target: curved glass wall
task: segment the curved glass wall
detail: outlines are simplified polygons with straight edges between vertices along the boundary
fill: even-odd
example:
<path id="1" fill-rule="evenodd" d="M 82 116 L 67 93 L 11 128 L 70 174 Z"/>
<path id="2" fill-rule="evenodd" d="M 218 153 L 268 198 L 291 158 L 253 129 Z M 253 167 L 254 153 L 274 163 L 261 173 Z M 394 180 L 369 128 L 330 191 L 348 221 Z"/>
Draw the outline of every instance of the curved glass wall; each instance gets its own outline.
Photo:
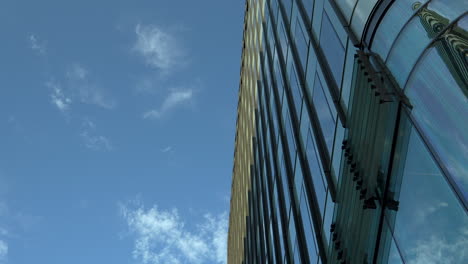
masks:
<path id="1" fill-rule="evenodd" d="M 400 87 L 404 87 L 407 79 L 411 71 L 418 59 L 433 39 L 438 37 L 448 26 L 464 12 L 464 9 L 459 7 L 456 3 L 461 1 L 453 1 L 433 0 L 426 6 L 422 6 L 421 2 L 416 2 L 410 7 L 414 10 L 419 10 L 416 16 L 413 17 L 400 33 L 395 41 L 386 61 L 387 66 L 392 72 L 396 80 Z M 449 12 L 444 10 L 452 10 Z"/>
<path id="2" fill-rule="evenodd" d="M 415 69 L 405 89 L 407 95 L 411 100 L 414 107 L 412 113 L 433 146 L 445 166 L 462 190 L 464 198 L 468 199 L 468 123 L 460 119 L 468 115 L 468 97 L 467 88 L 468 74 L 467 59 L 468 33 L 464 27 L 455 26 L 452 30 L 446 33 L 441 40 L 434 43 L 424 54 Z M 453 38 L 456 43 L 458 34 L 465 38 L 465 42 L 459 42 L 458 46 L 453 46 L 448 39 Z M 459 22 L 460 26 L 468 21 L 468 16 Z"/>
<path id="3" fill-rule="evenodd" d="M 390 250 L 382 250 L 380 254 L 382 259 L 389 257 L 389 263 L 468 263 L 468 257 L 466 250 L 468 243 L 468 216 L 444 178 L 443 173 L 437 165 L 423 141 L 404 113 L 400 127 L 399 138 L 397 145 L 390 191 L 399 202 L 398 212 L 386 209 L 384 232 L 392 243 L 386 247 Z"/>
<path id="4" fill-rule="evenodd" d="M 449 175 L 461 199 L 468 200 L 468 124 L 462 121 L 463 117 L 468 115 L 468 21 L 468 17 L 461 17 L 466 11 L 468 7 L 467 1 L 457 0 L 452 1 L 436 0 L 429 1 L 419 0 L 401 0 L 395 2 L 388 10 L 377 30 L 371 47 L 386 63 L 398 84 L 404 91 L 413 107 L 411 114 L 443 168 Z"/>

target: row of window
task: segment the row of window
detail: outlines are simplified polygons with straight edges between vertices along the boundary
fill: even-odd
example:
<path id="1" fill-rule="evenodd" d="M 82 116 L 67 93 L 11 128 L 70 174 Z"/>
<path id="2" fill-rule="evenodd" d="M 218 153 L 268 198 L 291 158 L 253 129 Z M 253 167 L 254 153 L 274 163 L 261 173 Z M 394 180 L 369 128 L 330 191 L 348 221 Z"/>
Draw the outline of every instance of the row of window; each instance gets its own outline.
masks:
<path id="1" fill-rule="evenodd" d="M 295 1 L 283 1 L 282 3 L 272 0 L 265 14 L 265 41 L 267 52 L 263 59 L 262 69 L 264 76 L 258 95 L 259 105 L 258 123 L 256 161 L 256 178 L 268 185 L 267 177 L 272 177 L 273 191 L 263 190 L 256 194 L 269 198 L 261 203 L 268 209 L 262 223 L 264 232 L 262 241 L 274 241 L 276 227 L 278 244 L 282 259 L 287 257 L 297 260 L 305 253 L 314 264 L 319 260 L 319 247 L 326 248 L 330 238 L 329 229 L 333 215 L 333 204 L 325 175 L 325 169 L 317 144 L 317 137 L 310 120 L 306 100 L 310 100 L 314 107 L 328 157 L 333 153 L 335 127 L 339 123 L 335 106 L 321 66 L 316 61 L 316 51 L 310 46 L 308 33 L 303 18 L 298 13 Z M 333 61 L 327 61 L 329 67 L 334 69 L 333 76 L 335 84 L 340 83 L 343 69 L 344 50 L 339 41 L 337 58 Z M 329 41 L 333 42 L 338 39 L 337 34 L 329 31 L 332 26 L 327 14 L 323 16 L 322 45 Z M 310 171 L 305 174 L 312 178 L 313 190 L 305 186 L 303 169 L 304 165 Z M 261 249 L 268 260 L 268 246 L 275 248 L 275 242 Z M 314 205 L 310 205 L 312 195 L 317 202 L 318 210 L 313 211 Z M 307 165 L 300 163 L 300 155 L 305 156 Z M 334 46 L 324 51 L 335 53 Z M 294 52 L 298 54 L 299 62 L 294 61 Z M 303 242 L 299 242 L 298 234 L 303 234 Z M 300 251 L 300 246 L 306 246 L 309 250 Z M 299 78 L 300 73 L 305 78 L 306 84 Z M 296 228 L 303 229 L 302 233 L 297 233 Z M 308 93 L 309 99 L 303 94 Z M 293 18 L 294 24 L 289 24 Z M 298 62 L 302 67 L 297 68 Z M 302 146 L 297 146 L 298 141 Z"/>

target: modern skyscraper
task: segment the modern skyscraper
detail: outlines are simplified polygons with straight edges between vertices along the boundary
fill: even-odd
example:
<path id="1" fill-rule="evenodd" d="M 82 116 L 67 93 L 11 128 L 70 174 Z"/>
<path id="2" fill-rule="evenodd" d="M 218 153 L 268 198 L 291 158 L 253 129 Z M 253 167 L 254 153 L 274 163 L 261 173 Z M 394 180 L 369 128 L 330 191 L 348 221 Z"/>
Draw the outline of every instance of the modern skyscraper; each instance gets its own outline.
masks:
<path id="1" fill-rule="evenodd" d="M 468 46 L 468 2 L 464 0 L 246 0 L 243 45 L 228 243 L 228 263 L 468 263 Z"/>

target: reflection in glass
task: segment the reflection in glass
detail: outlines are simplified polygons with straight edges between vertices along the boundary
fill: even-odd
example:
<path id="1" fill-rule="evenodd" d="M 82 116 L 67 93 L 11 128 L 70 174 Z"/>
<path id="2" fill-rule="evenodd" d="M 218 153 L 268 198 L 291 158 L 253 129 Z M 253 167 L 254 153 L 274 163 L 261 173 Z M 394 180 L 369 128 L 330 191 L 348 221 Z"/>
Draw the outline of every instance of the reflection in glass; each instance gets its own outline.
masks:
<path id="1" fill-rule="evenodd" d="M 339 87 L 341 85 L 342 75 L 344 65 L 344 58 L 345 52 L 340 40 L 331 23 L 327 14 L 324 11 L 322 21 L 322 27 L 320 37 L 320 44 L 323 50 L 324 54 L 336 83 Z"/>
<path id="2" fill-rule="evenodd" d="M 334 132 L 335 125 L 334 116 L 331 110 L 328 102 L 325 96 L 324 90 L 319 78 L 316 76 L 313 94 L 313 100 L 314 106 L 317 111 L 318 116 L 323 133 L 329 153 L 332 153 L 332 146 L 333 142 Z"/>
<path id="3" fill-rule="evenodd" d="M 465 251 L 468 247 L 468 216 L 457 200 L 438 167 L 434 162 L 418 134 L 413 130 L 410 136 L 406 158 L 401 176 L 396 174 L 392 177 L 401 177 L 401 190 L 396 190 L 399 195 L 400 206 L 397 212 L 389 211 L 395 214 L 395 221 L 393 234 L 403 259 L 407 263 L 468 263 L 468 255 Z"/>
<path id="4" fill-rule="evenodd" d="M 418 14 L 407 24 L 393 46 L 387 61 L 389 69 L 393 72 L 394 76 L 400 87 L 404 87 L 409 74 L 418 59 L 432 40 L 438 36 L 449 24 L 461 15 L 466 8 L 460 7 L 462 1 L 457 0 L 448 2 L 439 0 L 433 0 L 426 6 L 422 6 L 422 2 L 416 2 L 410 7 L 413 11 L 418 9 Z"/>
<path id="5" fill-rule="evenodd" d="M 425 55 L 416 67 L 405 89 L 414 107 L 412 113 L 418 123 L 456 183 L 462 191 L 464 198 L 468 198 L 468 123 L 463 120 L 468 114 L 468 93 L 467 89 L 468 79 L 467 53 L 468 47 L 468 32 L 456 25 L 453 30 L 443 35 Z"/>
<path id="6" fill-rule="evenodd" d="M 390 8 L 385 15 L 382 20 L 377 31 L 376 31 L 372 45 L 372 50 L 380 55 L 384 60 L 386 59 L 391 46 L 400 31 L 411 16 L 415 11 L 411 8 L 416 1 L 417 0 L 399 0 L 392 4 Z M 424 3 L 429 0 L 419 0 L 419 2 Z"/>

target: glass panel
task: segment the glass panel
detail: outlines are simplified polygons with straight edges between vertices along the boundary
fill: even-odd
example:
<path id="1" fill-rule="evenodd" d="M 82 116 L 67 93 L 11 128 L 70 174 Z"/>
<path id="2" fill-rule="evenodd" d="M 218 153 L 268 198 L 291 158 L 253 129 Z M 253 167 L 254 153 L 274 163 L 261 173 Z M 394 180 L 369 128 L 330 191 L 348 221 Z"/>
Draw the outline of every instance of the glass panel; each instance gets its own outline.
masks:
<path id="1" fill-rule="evenodd" d="M 291 205 L 290 194 L 288 184 L 288 175 L 287 175 L 285 166 L 284 157 L 281 161 L 281 167 L 280 165 L 281 172 L 282 186 L 284 197 L 286 209 L 289 210 Z"/>
<path id="2" fill-rule="evenodd" d="M 320 212 L 323 212 L 325 203 L 326 196 L 325 189 L 325 185 L 323 179 L 323 174 L 316 151 L 314 141 L 311 134 L 309 132 L 309 136 L 307 141 L 306 152 L 309 165 L 315 190 L 313 190 L 317 197 L 320 209 Z"/>
<path id="3" fill-rule="evenodd" d="M 345 130 L 342 125 L 338 118 L 337 122 L 336 131 L 336 133 L 334 143 L 334 148 L 332 156 L 332 174 L 334 175 L 335 179 L 336 180 L 337 180 L 340 173 L 340 166 L 341 162 L 342 152 L 341 148 L 344 137 Z"/>
<path id="4" fill-rule="evenodd" d="M 308 252 L 310 260 L 310 263 L 314 263 L 317 261 L 318 255 L 317 257 L 317 252 L 315 238 L 315 234 L 312 226 L 311 217 L 309 209 L 309 205 L 306 198 L 305 194 L 302 190 L 301 193 L 301 203 L 300 205 L 302 218 L 307 245 Z"/>
<path id="5" fill-rule="evenodd" d="M 295 69 L 291 71 L 290 76 L 290 81 L 292 92 L 293 97 L 294 101 L 294 105 L 296 110 L 296 113 L 299 118 L 301 117 L 301 112 L 303 104 L 301 87 L 297 79 L 296 73 Z"/>
<path id="6" fill-rule="evenodd" d="M 326 211 L 324 213 L 324 217 L 323 232 L 324 232 L 328 242 L 329 240 L 330 242 L 330 229 L 333 219 L 334 208 L 334 204 L 331 198 L 329 191 L 327 191 Z"/>
<path id="7" fill-rule="evenodd" d="M 386 210 L 390 214 L 395 214 L 394 236 L 403 258 L 406 263 L 468 263 L 468 255 L 466 251 L 468 244 L 468 216 L 455 197 L 439 169 L 435 164 L 418 134 L 413 130 L 409 140 L 408 149 L 402 175 L 401 188 L 399 192 L 399 208 L 397 212 Z"/>
<path id="8" fill-rule="evenodd" d="M 352 30 L 359 39 L 362 35 L 364 27 L 367 22 L 371 12 L 377 2 L 377 0 L 360 0 L 362 1 L 358 1 L 357 5 L 354 10 L 354 13 L 353 13 L 351 26 Z"/>
<path id="9" fill-rule="evenodd" d="M 386 60 L 390 48 L 398 34 L 403 27 L 406 22 L 408 21 L 415 11 L 413 8 L 413 4 L 417 2 L 424 4 L 429 0 L 400 0 L 393 3 L 383 18 L 375 34 L 372 45 L 372 50 L 377 53 L 385 60 Z"/>
<path id="10" fill-rule="evenodd" d="M 296 46 L 301 64 L 302 65 L 302 69 L 305 70 L 306 68 L 307 57 L 308 47 L 308 40 L 309 42 L 308 36 L 302 23 L 300 18 L 297 18 L 296 21 L 295 36 L 295 40 Z"/>
<path id="11" fill-rule="evenodd" d="M 300 162 L 296 162 L 294 174 L 295 190 L 296 193 L 300 193 L 299 192 L 303 183 L 303 177 L 302 170 L 300 164 Z"/>
<path id="12" fill-rule="evenodd" d="M 308 143 L 306 142 L 307 138 L 307 134 L 310 127 L 310 122 L 308 113 L 306 109 L 305 108 L 303 112 L 302 110 L 302 115 L 300 123 L 301 137 L 303 143 Z"/>
<path id="13" fill-rule="evenodd" d="M 444 39 L 427 52 L 424 57 L 416 67 L 413 75 L 410 79 L 406 88 L 406 93 L 414 107 L 412 113 L 426 136 L 433 146 L 447 169 L 453 177 L 455 182 L 462 190 L 464 198 L 468 199 L 468 123 L 462 119 L 468 116 L 468 70 L 466 62 L 466 54 Z"/>
<path id="14" fill-rule="evenodd" d="M 334 133 L 335 123 L 331 110 L 327 101 L 324 94 L 322 85 L 319 78 L 316 77 L 314 88 L 313 97 L 313 101 L 320 123 L 329 153 L 331 153 L 332 144 L 333 144 Z"/>
<path id="15" fill-rule="evenodd" d="M 427 7 L 421 8 L 417 16 L 412 18 L 402 33 L 398 38 L 388 57 L 388 65 L 400 87 L 404 87 L 409 74 L 416 61 L 433 38 L 440 32 L 452 21 L 464 12 L 465 8 L 456 8 L 458 1 L 448 3 L 437 0 L 432 0 Z M 422 5 L 416 3 L 411 8 L 418 8 Z"/>
<path id="16" fill-rule="evenodd" d="M 301 0 L 305 9 L 306 13 L 308 17 L 308 22 L 309 24 L 311 20 L 314 7 L 314 0 Z"/>
<path id="17" fill-rule="evenodd" d="M 277 26 L 278 28 L 278 35 L 280 44 L 284 59 L 286 59 L 288 54 L 288 40 L 285 28 L 282 19 L 279 19 L 280 23 L 279 22 Z"/>
<path id="18" fill-rule="evenodd" d="M 314 12 L 312 19 L 312 28 L 313 34 L 316 39 L 318 39 L 320 35 L 320 30 L 322 21 L 323 9 L 324 4 L 324 0 L 316 0 L 313 12 Z"/>
<path id="19" fill-rule="evenodd" d="M 338 86 L 341 86 L 342 75 L 344 63 L 344 57 L 345 53 L 344 48 L 341 43 L 339 38 L 332 25 L 327 15 L 324 11 L 322 22 L 322 27 L 320 37 L 320 45 L 323 50 L 325 56 L 335 81 Z"/>
<path id="20" fill-rule="evenodd" d="M 336 0 L 336 3 L 341 10 L 341 11 L 346 19 L 347 22 L 349 23 L 351 19 L 352 14 L 355 6 L 358 0 Z"/>
<path id="21" fill-rule="evenodd" d="M 347 45 L 346 62 L 345 60 L 344 76 L 343 81 L 341 87 L 341 101 L 344 102 L 346 113 L 348 110 L 348 106 L 350 98 L 351 88 L 353 80 L 354 60 L 354 56 L 356 53 L 356 49 L 352 43 L 349 39 Z"/>

